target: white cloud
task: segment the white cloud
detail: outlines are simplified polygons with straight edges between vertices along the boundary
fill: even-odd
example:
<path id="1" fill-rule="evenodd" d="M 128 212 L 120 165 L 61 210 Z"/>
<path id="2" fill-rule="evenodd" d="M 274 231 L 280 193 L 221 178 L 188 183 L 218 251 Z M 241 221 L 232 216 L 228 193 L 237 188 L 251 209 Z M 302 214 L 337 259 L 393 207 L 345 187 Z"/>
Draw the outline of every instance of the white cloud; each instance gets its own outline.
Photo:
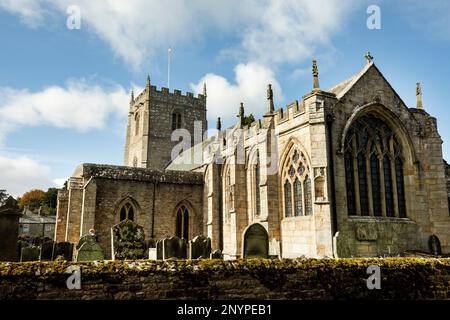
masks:
<path id="1" fill-rule="evenodd" d="M 48 12 L 42 5 L 42 1 L 38 0 L 0 0 L 0 9 L 4 9 L 6 11 L 14 14 L 18 14 L 23 22 L 33 28 L 35 28 L 44 24 L 45 16 Z"/>
<path id="2" fill-rule="evenodd" d="M 22 195 L 23 193 L 32 189 L 39 188 L 45 190 L 48 188 L 58 186 L 48 178 L 50 174 L 50 169 L 46 166 L 26 156 L 22 156 L 13 158 L 5 157 L 0 155 L 0 162 L 1 182 L 0 189 L 6 189 L 8 193 L 16 197 Z"/>
<path id="3" fill-rule="evenodd" d="M 114 52 L 128 64 L 137 69 L 157 51 L 163 52 L 170 46 L 179 47 L 202 39 L 203 34 L 219 33 L 234 37 L 237 44 L 221 49 L 247 61 L 256 60 L 263 63 L 296 63 L 314 54 L 318 46 L 328 44 L 331 36 L 342 28 L 346 17 L 361 4 L 355 0 L 280 0 L 231 0 L 212 3 L 206 0 L 168 0 L 164 1 L 132 0 L 109 0 L 105 1 L 71 0 L 0 0 L 0 8 L 19 15 L 28 25 L 35 26 L 43 23 L 43 17 L 49 16 L 49 12 L 63 17 L 67 16 L 66 10 L 69 5 L 78 5 L 81 10 L 81 29 L 85 28 L 95 34 L 110 45 Z"/>
<path id="4" fill-rule="evenodd" d="M 256 60 L 269 64 L 295 63 L 305 60 L 315 54 L 318 47 L 322 45 L 330 45 L 330 37 L 342 29 L 346 19 L 357 6 L 355 1 L 327 0 L 286 0 L 282 1 L 270 0 L 266 5 L 262 15 L 250 24 L 243 33 L 242 43 L 238 50 L 244 49 L 247 54 L 247 59 Z"/>
<path id="5" fill-rule="evenodd" d="M 31 92 L 26 89 L 0 88 L 0 144 L 5 137 L 6 133 L 20 126 L 30 126 L 49 125 L 61 128 L 72 128 L 79 131 L 86 131 L 92 129 L 100 129 L 104 127 L 108 118 L 112 114 L 120 118 L 125 119 L 128 110 L 129 94 L 123 87 L 117 85 L 108 90 L 97 85 L 93 85 L 84 80 L 69 80 L 66 87 L 52 86 L 37 92 Z"/>
<path id="6" fill-rule="evenodd" d="M 228 82 L 228 80 L 221 76 L 213 74 L 207 74 L 196 84 L 191 84 L 191 87 L 195 93 L 203 93 L 203 83 L 207 83 L 208 106 L 208 118 L 215 123 L 217 117 L 221 117 L 222 120 L 228 120 L 235 121 L 238 113 L 240 102 L 244 103 L 246 114 L 260 115 L 267 111 L 267 105 L 266 94 L 267 86 L 270 82 L 274 91 L 274 96 L 275 100 L 280 100 L 282 95 L 281 88 L 274 75 L 273 71 L 263 65 L 254 63 L 240 64 L 235 67 L 235 84 Z"/>
<path id="7" fill-rule="evenodd" d="M 55 178 L 57 179 L 53 179 L 52 181 L 56 187 L 57 186 L 58 188 L 62 188 L 63 187 L 65 182 L 66 182 L 68 178 Z"/>

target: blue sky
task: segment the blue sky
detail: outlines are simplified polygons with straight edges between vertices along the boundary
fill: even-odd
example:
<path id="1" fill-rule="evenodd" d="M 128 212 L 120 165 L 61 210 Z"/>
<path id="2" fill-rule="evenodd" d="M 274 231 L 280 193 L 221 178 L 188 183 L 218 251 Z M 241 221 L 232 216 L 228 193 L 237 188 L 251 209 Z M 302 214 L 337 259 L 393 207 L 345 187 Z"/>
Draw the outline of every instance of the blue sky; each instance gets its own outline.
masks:
<path id="1" fill-rule="evenodd" d="M 299 98 L 311 89 L 311 59 L 318 59 L 321 88 L 328 88 L 356 73 L 365 64 L 364 53 L 370 50 L 378 67 L 409 107 L 415 107 L 415 82 L 421 81 L 425 110 L 437 118 L 439 131 L 443 139 L 444 158 L 450 159 L 450 142 L 449 109 L 446 100 L 450 82 L 450 4 L 446 1 L 424 1 L 298 0 L 257 0 L 217 2 L 202 0 L 132 1 L 0 0 L 0 186 L 16 196 L 34 187 L 45 188 L 59 184 L 70 175 L 78 164 L 85 162 L 122 164 L 126 118 L 130 89 L 140 90 L 145 84 L 146 75 L 150 74 L 152 83 L 158 87 L 167 86 L 167 47 L 173 47 L 171 89 L 200 93 L 204 81 L 208 84 L 208 124 L 214 128 L 216 116 L 221 116 L 225 126 L 235 121 L 239 103 L 243 100 L 247 111 L 259 115 L 266 111 L 265 90 L 268 82 L 274 85 L 276 106 L 281 107 Z M 367 7 L 376 4 L 381 11 L 381 29 L 367 29 Z M 80 10 L 81 29 L 68 29 L 66 25 L 69 5 L 76 5 Z"/>

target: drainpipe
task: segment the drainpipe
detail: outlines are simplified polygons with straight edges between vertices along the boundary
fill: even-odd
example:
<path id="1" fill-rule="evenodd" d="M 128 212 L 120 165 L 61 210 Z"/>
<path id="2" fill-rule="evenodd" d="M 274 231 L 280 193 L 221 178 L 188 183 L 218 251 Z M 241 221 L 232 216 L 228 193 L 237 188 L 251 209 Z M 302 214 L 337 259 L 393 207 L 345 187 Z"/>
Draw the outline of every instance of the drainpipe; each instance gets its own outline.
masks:
<path id="1" fill-rule="evenodd" d="M 156 182 L 153 182 L 153 191 L 152 208 L 151 226 L 151 239 L 154 240 L 154 230 L 155 212 L 155 205 L 156 187 Z"/>
<path id="2" fill-rule="evenodd" d="M 223 186 L 222 165 L 218 163 L 217 168 L 219 171 L 219 215 L 218 213 L 219 219 L 219 248 L 223 253 Z"/>

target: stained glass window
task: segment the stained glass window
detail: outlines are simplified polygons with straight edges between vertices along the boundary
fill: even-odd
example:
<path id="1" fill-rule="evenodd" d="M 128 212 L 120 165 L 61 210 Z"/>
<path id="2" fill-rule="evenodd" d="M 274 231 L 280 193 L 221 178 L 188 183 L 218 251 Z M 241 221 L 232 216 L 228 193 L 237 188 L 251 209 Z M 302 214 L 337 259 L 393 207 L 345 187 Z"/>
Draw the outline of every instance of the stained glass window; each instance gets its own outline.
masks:
<path id="1" fill-rule="evenodd" d="M 395 217 L 396 213 L 394 201 L 394 194 L 398 200 L 398 217 L 406 217 L 405 189 L 403 171 L 403 162 L 400 156 L 400 151 L 398 141 L 392 130 L 377 116 L 368 114 L 356 119 L 348 131 L 345 143 L 345 152 L 344 156 L 348 215 L 371 215 L 382 216 L 384 211 L 387 217 Z M 354 168 L 354 159 L 356 159 L 356 168 Z M 391 159 L 395 159 L 393 163 Z"/>
<path id="2" fill-rule="evenodd" d="M 353 161 L 353 157 L 351 153 L 346 151 L 345 156 L 345 164 L 346 182 L 347 198 L 348 214 L 351 215 L 356 215 L 355 198 L 354 180 L 354 176 L 353 169 L 354 171 Z"/>
<path id="3" fill-rule="evenodd" d="M 358 169 L 359 183 L 360 203 L 361 211 L 361 215 L 369 215 L 368 191 L 367 186 L 367 178 L 366 163 L 366 159 L 364 154 L 360 153 L 357 158 Z"/>
<path id="4" fill-rule="evenodd" d="M 289 160 L 286 164 L 283 171 L 282 176 L 284 183 L 283 191 L 285 202 L 285 217 L 296 216 L 313 215 L 312 200 L 312 185 L 311 180 L 308 176 L 309 172 L 309 167 L 306 161 L 305 155 L 297 149 L 294 149 L 287 159 Z"/>
<path id="5" fill-rule="evenodd" d="M 393 195 L 392 180 L 391 161 L 387 155 L 385 155 L 383 161 L 384 178 L 385 190 L 386 213 L 387 217 L 393 217 L 395 216 L 394 205 Z"/>
<path id="6" fill-rule="evenodd" d="M 404 186 L 403 167 L 403 163 L 401 158 L 397 157 L 395 161 L 396 173 L 397 192 L 398 206 L 399 217 L 404 218 L 402 217 L 406 217 L 406 210 L 405 197 Z"/>
<path id="7" fill-rule="evenodd" d="M 312 215 L 312 195 L 311 184 L 311 180 L 307 175 L 304 182 L 305 188 L 305 214 L 308 215 Z"/>
<path id="8" fill-rule="evenodd" d="M 303 214 L 302 195 L 302 185 L 299 179 L 296 179 L 294 183 L 294 192 L 295 212 L 295 216 L 302 216 Z"/>
<path id="9" fill-rule="evenodd" d="M 289 181 L 286 181 L 284 185 L 284 191 L 285 209 L 285 216 L 287 217 L 291 217 L 292 215 L 292 211 L 291 192 L 291 185 Z"/>
<path id="10" fill-rule="evenodd" d="M 373 204 L 373 212 L 374 216 L 382 216 L 381 193 L 381 184 L 379 160 L 377 156 L 373 153 L 370 159 L 371 175 L 372 196 Z"/>

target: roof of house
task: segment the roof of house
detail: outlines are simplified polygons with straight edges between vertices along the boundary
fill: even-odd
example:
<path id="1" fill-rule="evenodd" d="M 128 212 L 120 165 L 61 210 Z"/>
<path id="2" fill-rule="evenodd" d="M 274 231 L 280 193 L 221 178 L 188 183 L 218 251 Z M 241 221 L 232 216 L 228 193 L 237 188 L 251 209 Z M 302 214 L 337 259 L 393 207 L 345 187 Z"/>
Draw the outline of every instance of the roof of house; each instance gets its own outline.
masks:
<path id="1" fill-rule="evenodd" d="M 56 222 L 56 216 L 43 216 L 35 213 L 27 209 L 24 209 L 23 214 L 19 219 L 19 223 L 26 224 L 55 224 Z"/>

